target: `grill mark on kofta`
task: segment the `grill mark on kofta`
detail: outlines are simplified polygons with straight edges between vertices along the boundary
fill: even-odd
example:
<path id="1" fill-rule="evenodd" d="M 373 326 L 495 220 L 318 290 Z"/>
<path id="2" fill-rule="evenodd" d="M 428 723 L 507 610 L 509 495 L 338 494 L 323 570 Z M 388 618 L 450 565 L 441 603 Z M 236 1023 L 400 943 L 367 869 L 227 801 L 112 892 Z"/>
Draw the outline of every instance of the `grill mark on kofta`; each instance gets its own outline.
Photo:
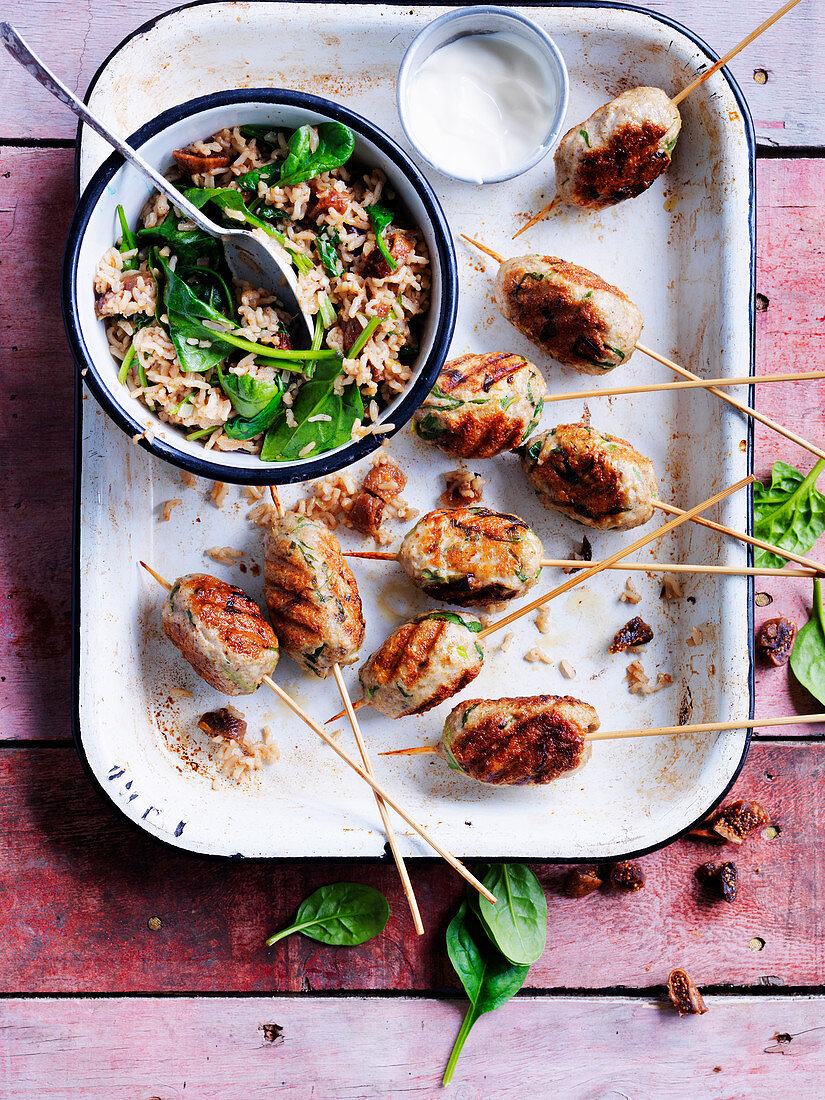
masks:
<path id="1" fill-rule="evenodd" d="M 576 176 L 576 189 L 586 200 L 614 204 L 642 194 L 667 168 L 671 158 L 663 149 L 651 154 L 651 147 L 656 145 L 667 132 L 667 127 L 655 124 L 647 120 L 641 126 L 628 124 L 615 130 L 605 146 L 584 152 Z"/>

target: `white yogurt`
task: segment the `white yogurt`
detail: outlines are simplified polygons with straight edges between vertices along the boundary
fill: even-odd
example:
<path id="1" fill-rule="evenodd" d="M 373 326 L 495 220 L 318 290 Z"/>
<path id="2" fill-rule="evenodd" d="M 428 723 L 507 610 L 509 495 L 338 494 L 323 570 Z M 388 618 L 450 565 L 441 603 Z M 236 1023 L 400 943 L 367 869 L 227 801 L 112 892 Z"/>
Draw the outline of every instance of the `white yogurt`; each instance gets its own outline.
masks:
<path id="1" fill-rule="evenodd" d="M 537 46 L 512 33 L 501 32 L 485 34 L 468 34 L 435 50 L 411 78 L 406 97 L 407 124 L 411 135 L 431 163 L 446 173 L 478 182 L 515 173 L 545 141 L 558 109 L 561 91 Z"/>

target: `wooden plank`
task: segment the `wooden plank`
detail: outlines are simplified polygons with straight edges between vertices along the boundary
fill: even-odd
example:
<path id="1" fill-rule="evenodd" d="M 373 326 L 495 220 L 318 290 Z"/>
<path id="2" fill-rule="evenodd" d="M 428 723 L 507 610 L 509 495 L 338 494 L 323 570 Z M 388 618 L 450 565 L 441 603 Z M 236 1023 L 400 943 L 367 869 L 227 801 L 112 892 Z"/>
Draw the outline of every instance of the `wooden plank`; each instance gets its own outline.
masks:
<path id="1" fill-rule="evenodd" d="M 0 608 L 0 735 L 3 739 L 70 737 L 71 543 L 73 436 L 73 364 L 66 343 L 60 309 L 60 260 L 74 204 L 72 150 L 33 150 L 0 148 L 0 238 L 4 242 L 0 271 L 0 467 Z"/>
<path id="2" fill-rule="evenodd" d="M 440 1079 L 465 1006 L 460 1002 L 423 999 L 273 998 L 247 999 L 8 1000 L 0 1003 L 0 1085 L 5 1100 L 69 1100 L 132 1100 L 136 1096 L 171 1100 L 191 1095 L 216 1100 L 243 1100 L 262 1094 L 344 1100 L 407 1096 L 434 1097 L 441 1094 Z M 825 1060 L 825 997 L 707 997 L 708 1014 L 682 1020 L 664 1000 L 519 997 L 477 1024 L 465 1046 L 449 1095 L 465 1100 L 561 1095 L 571 1100 L 610 1095 L 683 1100 L 780 1096 L 820 1096 Z"/>
<path id="3" fill-rule="evenodd" d="M 427 933 L 415 937 L 393 865 L 340 860 L 283 863 L 212 861 L 165 849 L 128 826 L 91 791 L 73 752 L 69 748 L 27 749 L 10 747 L 0 753 L 0 871 L 6 919 L 0 965 L 0 989 L 8 993 L 214 991 L 426 990 L 457 986 L 444 949 L 444 928 L 461 894 L 460 880 L 441 863 L 409 861 Z M 648 882 L 640 893 L 624 897 L 605 891 L 576 902 L 560 896 L 562 867 L 536 866 L 550 901 L 550 937 L 544 957 L 529 971 L 528 984 L 536 989 L 658 986 L 671 967 L 683 964 L 699 983 L 816 985 L 825 982 L 825 916 L 819 903 L 823 891 L 821 849 L 825 745 L 754 744 L 735 792 L 764 803 L 782 831 L 771 841 L 758 834 L 740 850 L 724 848 L 724 858 L 734 858 L 740 871 L 740 897 L 734 905 L 705 900 L 692 876 L 699 863 L 720 856 L 719 848 L 687 840 L 644 859 Z M 365 881 L 388 895 L 393 915 L 384 935 L 352 951 L 326 947 L 297 935 L 267 950 L 265 936 L 290 921 L 300 899 L 321 884 L 343 880 Z M 156 931 L 147 924 L 155 916 L 163 923 Z"/>
<path id="4" fill-rule="evenodd" d="M 825 252 L 825 227 L 821 213 L 825 182 L 825 162 L 817 160 L 791 161 L 768 160 L 758 164 L 758 198 L 759 202 L 757 288 L 763 308 L 757 314 L 757 368 L 760 373 L 805 370 L 825 359 L 825 280 L 822 273 L 822 257 Z M 825 438 L 825 385 L 816 382 L 757 387 L 757 407 L 820 446 Z M 758 668 L 757 715 L 763 717 L 818 711 L 821 705 L 795 681 L 787 669 Z M 773 598 L 770 606 L 755 608 L 757 630 L 764 620 L 783 615 L 801 627 L 809 618 L 812 590 L 810 582 L 787 578 L 780 581 L 757 580 L 756 589 Z M 768 478 L 772 463 L 780 459 L 808 472 L 817 459 L 768 429 L 756 425 L 756 474 Z M 825 561 L 825 537 L 810 554 L 818 560 Z M 818 731 L 809 727 L 789 727 L 785 732 L 790 736 Z"/>
<path id="5" fill-rule="evenodd" d="M 760 143 L 771 146 L 818 145 L 825 143 L 825 125 L 815 93 L 825 61 L 825 25 L 816 4 L 802 4 L 733 62 L 731 67 L 750 104 Z M 108 53 L 140 24 L 169 8 L 168 0 L 145 0 L 137 7 L 128 0 L 112 0 L 105 4 L 65 4 L 50 0 L 12 0 L 6 6 L 6 15 L 75 91 L 84 92 L 93 74 Z M 68 138 L 74 135 L 74 120 L 69 113 L 12 64 L 0 68 L 0 96 L 5 107 L 0 137 Z M 731 47 L 771 12 L 774 0 L 763 0 L 757 5 L 724 5 L 712 0 L 660 0 L 646 5 L 691 27 L 720 54 Z M 757 83 L 753 75 L 758 72 L 763 83 Z M 312 9 L 308 8 L 308 21 L 311 27 Z"/>

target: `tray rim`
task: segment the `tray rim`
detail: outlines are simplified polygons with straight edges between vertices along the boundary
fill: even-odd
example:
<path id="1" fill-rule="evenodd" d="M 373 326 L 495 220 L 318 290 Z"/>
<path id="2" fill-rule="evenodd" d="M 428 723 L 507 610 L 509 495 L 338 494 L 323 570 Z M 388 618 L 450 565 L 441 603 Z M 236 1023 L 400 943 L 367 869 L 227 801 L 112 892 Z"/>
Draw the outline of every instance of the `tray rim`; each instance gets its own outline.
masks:
<path id="1" fill-rule="evenodd" d="M 74 388 L 74 451 L 72 539 L 72 623 L 71 646 L 72 676 L 72 737 L 83 769 L 96 793 L 131 831 L 172 852 L 181 853 L 192 859 L 239 860 L 251 863 L 284 864 L 305 858 L 321 863 L 379 863 L 391 860 L 386 844 L 383 855 L 263 856 L 202 852 L 153 833 L 131 818 L 106 789 L 87 758 L 80 719 L 81 679 L 81 555 L 80 551 L 83 438 L 83 380 L 76 370 Z M 751 112 L 739 84 L 726 66 L 718 72 L 727 82 L 741 112 L 748 154 L 748 232 L 750 243 L 749 302 L 749 376 L 755 376 L 755 301 L 757 229 L 756 222 L 756 138 Z M 668 15 L 615 0 L 513 0 L 509 7 L 565 7 L 630 11 L 672 28 L 693 42 L 713 64 L 719 57 L 699 35 Z M 663 849 L 685 836 L 721 803 L 739 777 L 749 752 L 754 730 L 746 728 L 740 759 L 727 783 L 703 813 L 665 839 L 639 849 L 618 853 L 599 862 L 635 859 Z M 96 69 L 83 99 L 88 104 L 96 85 L 111 61 L 137 36 L 147 32 L 166 19 L 190 8 L 223 5 L 232 0 L 191 0 L 149 19 L 123 38 Z M 748 679 L 748 719 L 754 719 L 755 699 L 754 576 L 747 577 Z M 350 7 L 344 0 L 256 0 L 256 4 L 278 6 L 316 5 L 334 8 Z M 74 163 L 75 200 L 79 204 L 83 193 L 80 188 L 82 122 L 77 126 Z M 755 435 L 753 418 L 748 418 L 746 433 L 747 471 L 753 475 Z M 593 863 L 593 859 L 584 856 L 556 857 L 549 862 L 562 866 Z M 537 862 L 537 858 L 512 855 L 484 858 L 488 864 L 518 861 Z M 747 533 L 753 535 L 753 496 L 749 491 L 747 505 Z M 435 0 L 424 0 L 415 6 L 422 8 L 473 6 L 468 4 L 445 5 Z M 437 861 L 435 856 L 410 854 L 404 858 L 420 863 Z M 753 405 L 756 388 L 748 386 L 748 402 Z M 753 565 L 753 547 L 747 547 L 748 564 Z M 390 7 L 406 7 L 402 0 L 391 0 Z"/>

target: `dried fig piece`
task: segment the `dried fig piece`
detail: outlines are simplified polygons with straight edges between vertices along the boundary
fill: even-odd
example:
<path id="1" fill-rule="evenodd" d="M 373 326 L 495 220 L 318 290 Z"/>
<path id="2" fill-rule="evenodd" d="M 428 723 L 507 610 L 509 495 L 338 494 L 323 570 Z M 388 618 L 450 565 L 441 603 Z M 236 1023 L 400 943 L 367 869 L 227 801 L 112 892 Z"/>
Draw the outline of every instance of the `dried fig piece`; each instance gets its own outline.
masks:
<path id="1" fill-rule="evenodd" d="M 609 653 L 614 654 L 624 652 L 629 648 L 645 644 L 653 639 L 653 630 L 641 617 L 636 616 L 618 630 L 609 648 Z"/>
<path id="2" fill-rule="evenodd" d="M 738 875 L 736 866 L 731 860 L 717 864 L 709 862 L 703 864 L 696 870 L 696 877 L 707 889 L 712 896 L 720 898 L 729 903 L 735 902 L 737 894 Z"/>
<path id="3" fill-rule="evenodd" d="M 584 897 L 598 889 L 602 884 L 602 880 L 595 866 L 584 866 L 580 867 L 574 867 L 569 870 L 565 878 L 562 889 L 565 896 L 576 899 Z"/>
<path id="4" fill-rule="evenodd" d="M 187 149 L 173 151 L 173 158 L 178 166 L 190 175 L 201 173 L 209 173 L 224 169 L 230 165 L 231 157 L 227 154 L 216 153 L 208 154 L 202 154 L 194 153 Z"/>
<path id="5" fill-rule="evenodd" d="M 682 1018 L 688 1015 L 706 1013 L 708 1009 L 699 991 L 685 970 L 678 968 L 671 971 L 667 983 L 668 993 L 673 1004 Z"/>
<path id="6" fill-rule="evenodd" d="M 246 735 L 247 725 L 242 713 L 232 706 L 227 706 L 215 711 L 205 713 L 198 721 L 198 728 L 213 737 L 220 737 L 226 740 L 235 740 L 242 743 Z"/>
<path id="7" fill-rule="evenodd" d="M 718 809 L 707 819 L 690 830 L 689 837 L 700 839 L 704 839 L 741 844 L 748 835 L 755 830 L 764 826 L 770 822 L 770 815 L 757 803 L 747 800 L 740 800 Z"/>
<path id="8" fill-rule="evenodd" d="M 782 616 L 765 621 L 760 629 L 757 639 L 757 650 L 763 661 L 776 667 L 784 666 L 788 661 L 792 653 L 797 633 L 797 628 L 795 624 Z"/>
<path id="9" fill-rule="evenodd" d="M 611 865 L 609 873 L 611 885 L 619 892 L 634 892 L 642 889 L 646 882 L 646 875 L 640 863 L 636 861 L 622 861 Z"/>

